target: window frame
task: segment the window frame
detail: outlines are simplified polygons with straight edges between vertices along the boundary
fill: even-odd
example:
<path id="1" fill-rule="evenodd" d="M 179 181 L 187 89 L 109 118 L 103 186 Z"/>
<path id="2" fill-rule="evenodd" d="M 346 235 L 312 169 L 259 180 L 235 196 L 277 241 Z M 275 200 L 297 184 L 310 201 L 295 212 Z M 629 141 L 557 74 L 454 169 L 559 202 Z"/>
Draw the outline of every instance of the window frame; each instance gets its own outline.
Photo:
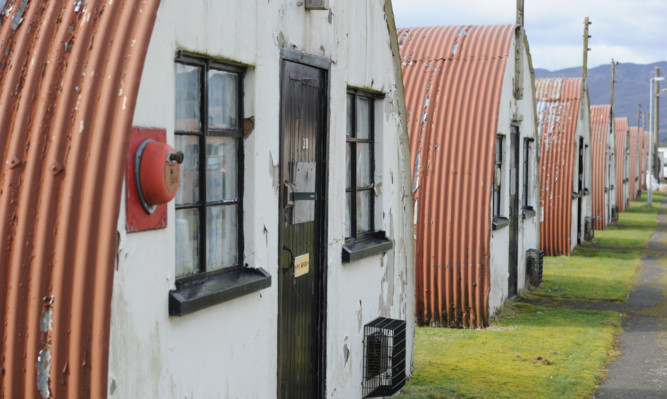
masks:
<path id="1" fill-rule="evenodd" d="M 504 135 L 498 134 L 496 137 L 496 147 L 494 157 L 494 171 L 492 187 L 492 217 L 502 217 L 502 204 L 503 172 L 503 153 L 505 137 Z M 496 172 L 500 168 L 500 181 L 496 183 Z"/>
<path id="2" fill-rule="evenodd" d="M 176 277 L 176 285 L 179 286 L 231 272 L 242 267 L 244 258 L 243 215 L 244 172 L 243 129 L 243 100 L 244 96 L 243 87 L 246 69 L 241 66 L 222 62 L 217 60 L 190 55 L 179 51 L 174 61 L 174 67 L 179 64 L 197 67 L 200 81 L 200 124 L 199 131 L 186 131 L 173 129 L 175 138 L 181 136 L 196 137 L 198 141 L 199 155 L 198 179 L 199 189 L 199 202 L 175 205 L 175 211 L 187 209 L 197 209 L 199 213 L 198 244 L 199 254 L 195 272 Z M 207 137 L 231 137 L 236 139 L 237 195 L 236 199 L 228 200 L 208 201 L 206 197 L 206 167 L 207 163 L 206 142 Z M 207 256 L 206 238 L 207 234 L 206 211 L 208 207 L 236 205 L 237 234 L 237 260 L 236 264 L 209 271 L 206 270 Z M 212 70 L 237 74 L 237 128 L 210 128 L 208 119 L 209 91 L 208 73 Z"/>
<path id="3" fill-rule="evenodd" d="M 345 169 L 346 181 L 346 185 L 345 189 L 346 201 L 350 201 L 350 205 L 349 214 L 346 214 L 346 219 L 350 217 L 350 236 L 345 237 L 345 241 L 354 241 L 374 234 L 375 230 L 375 127 L 375 106 L 377 100 L 384 97 L 379 94 L 352 88 L 348 88 L 346 94 L 346 102 L 352 96 L 352 106 L 350 114 L 346 116 L 346 135 L 345 146 L 350 148 L 350 159 L 349 170 L 347 164 Z M 369 155 L 369 173 L 371 181 L 369 186 L 360 188 L 357 185 L 357 144 L 368 144 L 370 148 Z M 358 228 L 356 195 L 362 191 L 370 192 L 370 200 L 369 209 L 370 222 L 369 230 L 359 233 Z M 370 104 L 369 111 L 369 131 L 368 138 L 360 140 L 357 136 L 357 99 L 360 97 L 368 99 Z M 347 132 L 347 126 L 350 118 L 353 122 L 353 132 Z M 350 181 L 350 188 L 347 187 L 347 183 L 348 173 Z"/>
<path id="4" fill-rule="evenodd" d="M 535 216 L 535 210 L 531 200 L 531 191 L 530 187 L 531 181 L 531 158 L 533 151 L 534 139 L 529 137 L 523 138 L 523 160 L 522 164 L 523 169 L 522 180 L 523 193 L 522 204 L 522 218 L 525 219 Z"/>
<path id="5" fill-rule="evenodd" d="M 376 111 L 377 101 L 385 98 L 384 94 L 356 88 L 348 87 L 345 96 L 346 107 L 345 124 L 345 152 L 350 151 L 349 156 L 350 163 L 348 168 L 347 161 L 344 169 L 345 179 L 345 201 L 350 203 L 350 207 L 345 216 L 345 238 L 342 253 L 342 263 L 348 263 L 387 251 L 393 248 L 393 243 L 382 230 L 377 230 L 375 214 L 376 204 L 375 192 L 376 148 Z M 371 180 L 370 185 L 360 189 L 357 185 L 357 143 L 368 143 L 370 147 L 369 162 L 369 173 Z M 369 230 L 360 233 L 358 228 L 356 196 L 359 191 L 366 191 L 370 193 L 369 216 Z M 369 132 L 367 139 L 357 139 L 357 100 L 361 96 L 369 101 Z M 347 224 L 348 216 L 350 221 L 350 236 L 347 235 Z M 352 132 L 348 132 L 348 125 L 351 119 L 353 123 Z M 352 95 L 352 106 L 348 112 L 348 102 Z M 348 177 L 350 181 L 350 188 L 346 187 Z"/>

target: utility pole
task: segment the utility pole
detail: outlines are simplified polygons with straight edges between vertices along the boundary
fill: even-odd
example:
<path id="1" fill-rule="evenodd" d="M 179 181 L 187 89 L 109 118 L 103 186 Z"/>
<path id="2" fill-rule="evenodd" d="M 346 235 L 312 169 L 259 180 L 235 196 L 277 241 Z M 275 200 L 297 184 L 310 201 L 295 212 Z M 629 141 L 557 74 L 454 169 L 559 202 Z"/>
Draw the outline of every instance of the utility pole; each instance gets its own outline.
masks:
<path id="1" fill-rule="evenodd" d="M 582 73 L 583 81 L 586 82 L 587 80 L 587 54 L 590 49 L 588 46 L 588 39 L 591 37 L 588 32 L 589 25 L 593 23 L 589 21 L 589 17 L 585 17 L 584 24 L 585 25 L 584 30 L 584 38 L 583 61 L 583 69 Z"/>
<path id="2" fill-rule="evenodd" d="M 610 104 L 612 111 L 613 109 L 614 101 L 614 97 L 615 77 L 615 67 L 618 63 L 617 61 L 616 63 L 612 57 L 611 62 L 611 83 L 610 100 Z"/>
<path id="3" fill-rule="evenodd" d="M 520 26 L 522 29 L 524 26 L 524 0 L 517 0 L 516 20 L 516 24 Z"/>
<path id="4" fill-rule="evenodd" d="M 656 179 L 658 180 L 660 164 L 657 154 L 657 150 L 659 143 L 659 104 L 660 82 L 656 79 L 654 86 L 654 91 L 655 100 L 653 111 L 653 121 L 649 121 L 649 123 L 653 123 L 653 142 L 654 144 L 652 153 L 649 155 L 653 157 L 653 167 L 651 172 Z M 655 67 L 654 72 L 654 77 L 660 77 L 660 67 Z"/>

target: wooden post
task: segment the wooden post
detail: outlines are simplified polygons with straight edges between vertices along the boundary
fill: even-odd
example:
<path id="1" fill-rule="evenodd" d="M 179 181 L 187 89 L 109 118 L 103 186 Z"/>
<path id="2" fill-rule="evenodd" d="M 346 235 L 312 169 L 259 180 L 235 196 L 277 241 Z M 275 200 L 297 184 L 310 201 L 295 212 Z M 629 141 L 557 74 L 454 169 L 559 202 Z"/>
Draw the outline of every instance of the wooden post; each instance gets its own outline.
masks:
<path id="1" fill-rule="evenodd" d="M 524 26 L 524 0 L 517 0 L 516 20 L 516 24 L 520 26 L 522 29 Z"/>
<path id="2" fill-rule="evenodd" d="M 589 17 L 585 17 L 584 24 L 585 25 L 584 30 L 584 38 L 583 61 L 583 70 L 582 75 L 584 82 L 586 82 L 587 76 L 587 54 L 590 49 L 588 47 L 588 39 L 591 37 L 588 32 L 589 25 L 592 24 L 589 20 Z"/>
<path id="3" fill-rule="evenodd" d="M 612 111 L 613 109 L 614 101 L 614 97 L 615 77 L 615 66 L 617 62 L 616 63 L 612 57 L 611 62 L 611 79 L 610 100 L 610 104 Z"/>

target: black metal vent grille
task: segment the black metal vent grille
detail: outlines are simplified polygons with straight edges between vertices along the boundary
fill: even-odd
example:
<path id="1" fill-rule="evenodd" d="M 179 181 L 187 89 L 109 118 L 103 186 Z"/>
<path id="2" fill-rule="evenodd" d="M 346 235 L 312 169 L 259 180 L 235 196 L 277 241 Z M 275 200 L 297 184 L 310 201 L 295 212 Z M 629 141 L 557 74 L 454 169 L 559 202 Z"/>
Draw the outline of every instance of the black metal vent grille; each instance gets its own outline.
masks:
<path id="1" fill-rule="evenodd" d="M 585 217 L 584 228 L 584 237 L 585 241 L 592 241 L 594 237 L 594 218 L 592 217 Z"/>
<path id="2" fill-rule="evenodd" d="M 528 249 L 527 252 L 527 261 L 526 270 L 528 283 L 531 287 L 536 288 L 542 283 L 543 267 L 543 256 L 544 252 L 542 250 L 534 249 Z"/>
<path id="3" fill-rule="evenodd" d="M 406 375 L 406 321 L 381 317 L 364 326 L 364 368 L 363 372 L 364 378 L 362 386 L 363 398 L 379 397 L 392 395 L 405 385 Z"/>

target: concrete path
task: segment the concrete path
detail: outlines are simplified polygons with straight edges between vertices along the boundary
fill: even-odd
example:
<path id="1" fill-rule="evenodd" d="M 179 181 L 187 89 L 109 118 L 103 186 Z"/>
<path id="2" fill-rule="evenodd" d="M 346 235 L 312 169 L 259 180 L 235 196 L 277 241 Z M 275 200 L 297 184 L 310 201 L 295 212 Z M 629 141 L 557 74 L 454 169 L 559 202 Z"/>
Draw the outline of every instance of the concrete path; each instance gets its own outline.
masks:
<path id="1" fill-rule="evenodd" d="M 623 331 L 619 338 L 619 350 L 622 354 L 608 367 L 608 375 L 593 398 L 608 399 L 667 398 L 667 208 L 667 195 L 659 214 L 658 227 L 649 242 L 648 249 L 642 257 L 642 262 L 636 282 L 636 286 L 626 302 L 615 304 L 614 309 L 624 314 L 622 321 Z"/>

